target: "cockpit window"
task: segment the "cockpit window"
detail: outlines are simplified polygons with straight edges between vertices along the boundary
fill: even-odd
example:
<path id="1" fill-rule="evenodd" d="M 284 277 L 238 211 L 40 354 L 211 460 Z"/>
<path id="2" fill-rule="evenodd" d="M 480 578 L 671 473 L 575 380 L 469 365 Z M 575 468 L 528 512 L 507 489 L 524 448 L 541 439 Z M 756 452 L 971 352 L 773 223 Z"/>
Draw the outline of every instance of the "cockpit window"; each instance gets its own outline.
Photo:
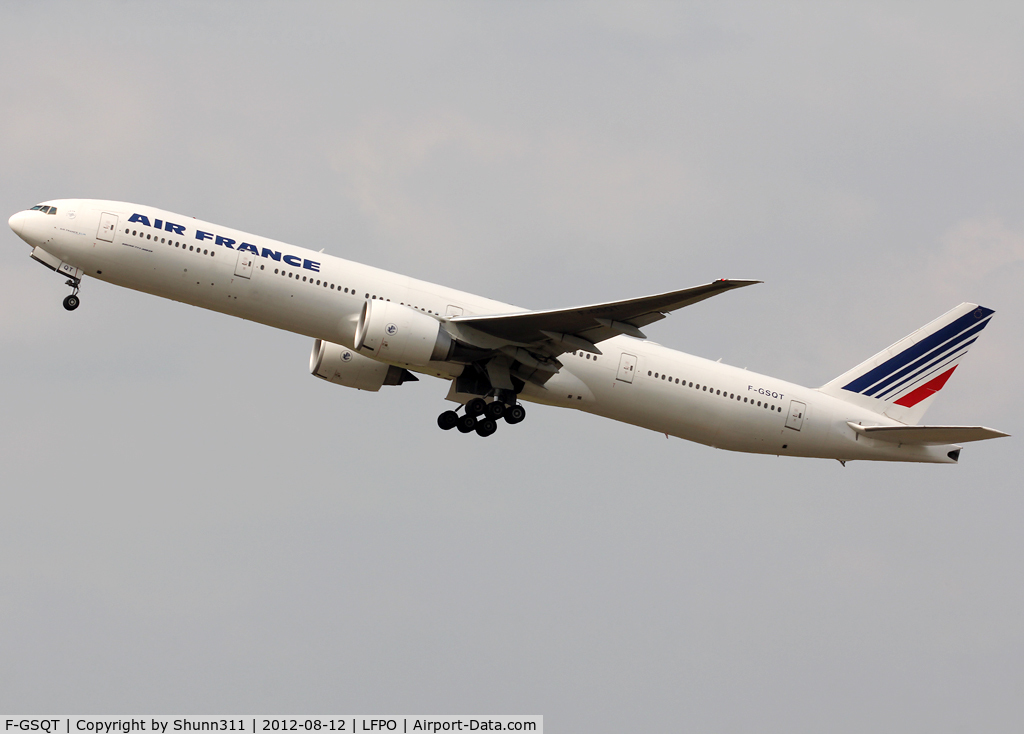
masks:
<path id="1" fill-rule="evenodd" d="M 36 205 L 29 210 L 37 210 L 43 213 L 55 215 L 57 211 L 56 207 L 44 205 Z"/>
<path id="2" fill-rule="evenodd" d="M 47 206 L 47 213 L 51 215 L 55 215 L 57 212 L 57 208 L 53 206 L 49 206 L 48 208 Z"/>
<path id="3" fill-rule="evenodd" d="M 42 210 L 44 207 L 41 205 L 37 205 L 33 207 L 29 210 Z"/>

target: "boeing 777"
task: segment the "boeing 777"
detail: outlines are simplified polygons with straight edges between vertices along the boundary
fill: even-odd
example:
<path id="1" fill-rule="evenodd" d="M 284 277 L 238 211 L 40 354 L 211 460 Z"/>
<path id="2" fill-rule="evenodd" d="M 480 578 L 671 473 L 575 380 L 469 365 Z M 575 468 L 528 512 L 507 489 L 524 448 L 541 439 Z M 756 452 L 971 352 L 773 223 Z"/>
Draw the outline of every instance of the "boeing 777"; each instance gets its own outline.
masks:
<path id="1" fill-rule="evenodd" d="M 516 425 L 526 417 L 522 401 L 569 407 L 721 449 L 762 454 L 856 460 L 957 463 L 962 443 L 1008 435 L 982 426 L 919 425 L 923 415 L 990 320 L 994 311 L 972 303 L 962 304 L 819 388 L 809 388 L 672 350 L 649 341 L 641 330 L 676 310 L 759 281 L 723 279 L 681 290 L 625 300 L 553 310 L 529 310 L 148 206 L 113 201 L 64 199 L 49 201 L 13 215 L 8 224 L 32 248 L 31 257 L 67 278 L 73 292 L 63 302 L 69 312 L 79 307 L 79 287 L 85 276 L 312 337 L 311 374 L 330 382 L 369 391 L 418 379 L 417 374 L 450 381 L 447 399 L 459 405 L 438 415 L 440 428 L 490 437 L 502 422 Z"/>

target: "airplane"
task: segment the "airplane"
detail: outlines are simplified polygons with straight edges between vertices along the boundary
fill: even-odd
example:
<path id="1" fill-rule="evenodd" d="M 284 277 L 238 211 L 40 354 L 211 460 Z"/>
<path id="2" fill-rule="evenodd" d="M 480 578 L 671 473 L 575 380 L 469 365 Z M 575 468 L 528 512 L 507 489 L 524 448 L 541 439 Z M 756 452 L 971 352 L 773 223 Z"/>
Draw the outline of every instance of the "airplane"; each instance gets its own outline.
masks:
<path id="1" fill-rule="evenodd" d="M 105 200 L 59 198 L 11 215 L 9 227 L 32 248 L 30 257 L 67 278 L 72 293 L 63 300 L 68 312 L 79 307 L 79 290 L 85 276 L 311 337 L 310 374 L 334 384 L 370 391 L 431 376 L 451 382 L 446 399 L 458 405 L 437 416 L 439 428 L 486 437 L 496 433 L 500 421 L 514 426 L 527 416 L 522 401 L 572 408 L 720 449 L 770 455 L 858 460 L 957 464 L 963 443 L 1009 435 L 983 426 L 919 425 L 920 421 L 995 311 L 965 302 L 819 388 L 810 388 L 676 351 L 648 340 L 642 329 L 679 309 L 760 280 L 722 279 L 684 289 L 636 298 L 554 310 L 529 310 L 149 206 Z"/>

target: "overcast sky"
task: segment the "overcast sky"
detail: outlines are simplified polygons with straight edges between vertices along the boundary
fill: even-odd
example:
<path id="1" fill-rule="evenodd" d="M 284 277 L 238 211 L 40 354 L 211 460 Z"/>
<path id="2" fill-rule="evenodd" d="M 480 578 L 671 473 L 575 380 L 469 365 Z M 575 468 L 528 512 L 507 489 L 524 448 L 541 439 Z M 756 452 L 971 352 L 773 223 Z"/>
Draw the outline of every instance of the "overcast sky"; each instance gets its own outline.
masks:
<path id="1" fill-rule="evenodd" d="M 485 440 L 435 428 L 448 383 L 429 379 L 372 394 L 327 384 L 308 375 L 309 339 L 86 279 L 76 313 L 63 310 L 64 280 L 30 260 L 28 246 L 5 228 L 0 260 L 0 711 L 52 713 L 542 713 L 551 731 L 1016 732 L 1024 718 L 1024 508 L 1019 465 L 1024 351 L 1024 12 L 1008 3 L 693 4 L 4 3 L 0 12 L 0 209 L 7 215 L 54 197 L 97 197 L 152 205 L 537 309 L 638 296 L 733 276 L 766 282 L 680 311 L 646 331 L 658 343 L 809 385 L 820 385 L 964 300 L 995 308 L 996 316 L 927 416 L 928 423 L 991 425 L 1016 437 L 966 446 L 959 466 L 865 464 L 730 454 L 579 413 L 529 405 L 527 421 Z"/>

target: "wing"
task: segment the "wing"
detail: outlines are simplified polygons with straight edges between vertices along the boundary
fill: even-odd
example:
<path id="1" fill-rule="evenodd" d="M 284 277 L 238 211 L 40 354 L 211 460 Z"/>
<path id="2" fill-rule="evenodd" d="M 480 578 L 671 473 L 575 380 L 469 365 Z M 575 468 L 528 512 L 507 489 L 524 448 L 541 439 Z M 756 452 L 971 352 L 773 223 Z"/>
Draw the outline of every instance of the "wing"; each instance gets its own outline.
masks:
<path id="1" fill-rule="evenodd" d="M 681 290 L 626 300 L 562 309 L 493 315 L 456 317 L 449 321 L 459 327 L 466 326 L 512 345 L 531 346 L 547 343 L 552 347 L 544 350 L 553 354 L 579 349 L 600 354 L 595 344 L 619 334 L 626 334 L 639 338 L 646 338 L 639 328 L 664 318 L 668 313 L 727 291 L 761 282 L 754 280 L 732 280 L 722 279 L 707 284 Z"/>
<path id="2" fill-rule="evenodd" d="M 871 438 L 896 443 L 915 445 L 936 445 L 957 444 L 1008 436 L 1008 434 L 992 429 L 980 426 L 863 426 L 852 423 L 848 423 L 855 431 Z"/>

